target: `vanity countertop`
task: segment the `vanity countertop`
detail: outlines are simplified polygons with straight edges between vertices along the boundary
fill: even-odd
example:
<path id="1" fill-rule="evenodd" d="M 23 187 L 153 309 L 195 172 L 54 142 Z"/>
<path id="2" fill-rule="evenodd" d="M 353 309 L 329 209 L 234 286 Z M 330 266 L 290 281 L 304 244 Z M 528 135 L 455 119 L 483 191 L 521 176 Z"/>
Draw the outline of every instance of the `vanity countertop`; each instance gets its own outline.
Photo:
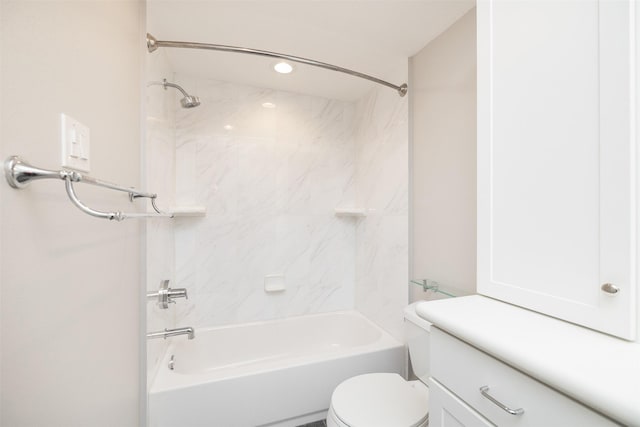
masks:
<path id="1" fill-rule="evenodd" d="M 640 343 L 626 341 L 480 295 L 425 302 L 416 305 L 416 313 L 434 325 L 483 351 L 623 424 L 631 426 L 640 426 Z"/>

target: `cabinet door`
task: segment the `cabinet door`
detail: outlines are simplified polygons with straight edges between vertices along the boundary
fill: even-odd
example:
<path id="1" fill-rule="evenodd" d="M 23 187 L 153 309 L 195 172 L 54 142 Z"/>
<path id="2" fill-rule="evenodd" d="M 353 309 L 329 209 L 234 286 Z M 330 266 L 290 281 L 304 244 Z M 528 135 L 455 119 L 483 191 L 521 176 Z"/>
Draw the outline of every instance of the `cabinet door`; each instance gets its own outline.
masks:
<path id="1" fill-rule="evenodd" d="M 482 294 L 627 339 L 635 338 L 635 207 L 636 201 L 635 80 L 635 1 L 565 1 L 523 0 L 519 1 L 479 1 L 477 11 L 478 27 L 478 291 Z M 609 282 L 620 290 L 615 294 L 607 293 L 600 288 Z"/>
<path id="2" fill-rule="evenodd" d="M 429 381 L 429 425 L 432 427 L 489 427 L 493 425 L 474 410 L 454 395 L 438 382 L 430 378 Z"/>

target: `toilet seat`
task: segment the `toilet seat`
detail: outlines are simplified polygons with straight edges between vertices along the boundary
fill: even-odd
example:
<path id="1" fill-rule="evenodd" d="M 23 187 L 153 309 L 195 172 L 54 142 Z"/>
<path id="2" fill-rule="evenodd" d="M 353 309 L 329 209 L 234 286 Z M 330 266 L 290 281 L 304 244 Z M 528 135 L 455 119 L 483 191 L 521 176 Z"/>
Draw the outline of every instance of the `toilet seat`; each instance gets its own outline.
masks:
<path id="1" fill-rule="evenodd" d="M 385 373 L 375 373 L 353 377 L 340 384 L 333 393 L 328 417 L 339 427 L 425 427 L 428 423 L 428 390 L 421 382 L 418 386 L 406 381 L 397 374 Z"/>

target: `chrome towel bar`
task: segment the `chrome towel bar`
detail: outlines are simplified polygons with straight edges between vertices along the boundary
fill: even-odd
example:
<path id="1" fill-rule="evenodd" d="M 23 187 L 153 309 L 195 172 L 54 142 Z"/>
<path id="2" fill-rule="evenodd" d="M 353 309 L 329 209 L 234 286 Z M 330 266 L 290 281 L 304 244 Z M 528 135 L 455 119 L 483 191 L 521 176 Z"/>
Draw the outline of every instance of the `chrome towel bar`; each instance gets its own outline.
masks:
<path id="1" fill-rule="evenodd" d="M 173 217 L 173 215 L 159 210 L 155 202 L 157 194 L 142 192 L 133 188 L 129 188 L 97 179 L 79 172 L 65 169 L 59 170 L 48 170 L 32 166 L 18 156 L 11 156 L 4 161 L 4 170 L 6 179 L 9 185 L 17 190 L 26 187 L 32 180 L 47 179 L 60 179 L 65 181 L 65 188 L 68 196 L 74 205 L 86 214 L 100 218 L 119 221 L 131 218 L 164 217 Z M 91 208 L 82 203 L 77 196 L 73 184 L 79 182 L 85 183 L 128 193 L 130 201 L 139 198 L 146 198 L 150 200 L 155 213 L 124 213 L 119 211 L 109 212 L 99 211 Z"/>

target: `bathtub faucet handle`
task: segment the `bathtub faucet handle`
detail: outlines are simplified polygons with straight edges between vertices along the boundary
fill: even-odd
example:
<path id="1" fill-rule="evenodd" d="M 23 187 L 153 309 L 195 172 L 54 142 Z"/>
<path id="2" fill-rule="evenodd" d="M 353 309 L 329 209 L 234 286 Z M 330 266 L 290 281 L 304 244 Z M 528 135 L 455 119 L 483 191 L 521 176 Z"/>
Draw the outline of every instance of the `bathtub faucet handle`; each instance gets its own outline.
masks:
<path id="1" fill-rule="evenodd" d="M 173 289 L 169 288 L 168 291 L 168 298 L 170 301 L 175 303 L 175 301 L 173 301 L 173 298 L 180 298 L 185 297 L 183 298 L 188 299 L 187 290 L 186 288 L 177 288 Z"/>
<path id="2" fill-rule="evenodd" d="M 155 300 L 161 309 L 167 309 L 170 303 L 175 303 L 174 298 L 183 298 L 188 299 L 187 292 L 186 288 L 179 288 L 173 289 L 169 287 L 169 280 L 162 280 L 159 290 L 157 292 L 153 292 L 147 293 L 147 298 L 150 300 Z"/>

